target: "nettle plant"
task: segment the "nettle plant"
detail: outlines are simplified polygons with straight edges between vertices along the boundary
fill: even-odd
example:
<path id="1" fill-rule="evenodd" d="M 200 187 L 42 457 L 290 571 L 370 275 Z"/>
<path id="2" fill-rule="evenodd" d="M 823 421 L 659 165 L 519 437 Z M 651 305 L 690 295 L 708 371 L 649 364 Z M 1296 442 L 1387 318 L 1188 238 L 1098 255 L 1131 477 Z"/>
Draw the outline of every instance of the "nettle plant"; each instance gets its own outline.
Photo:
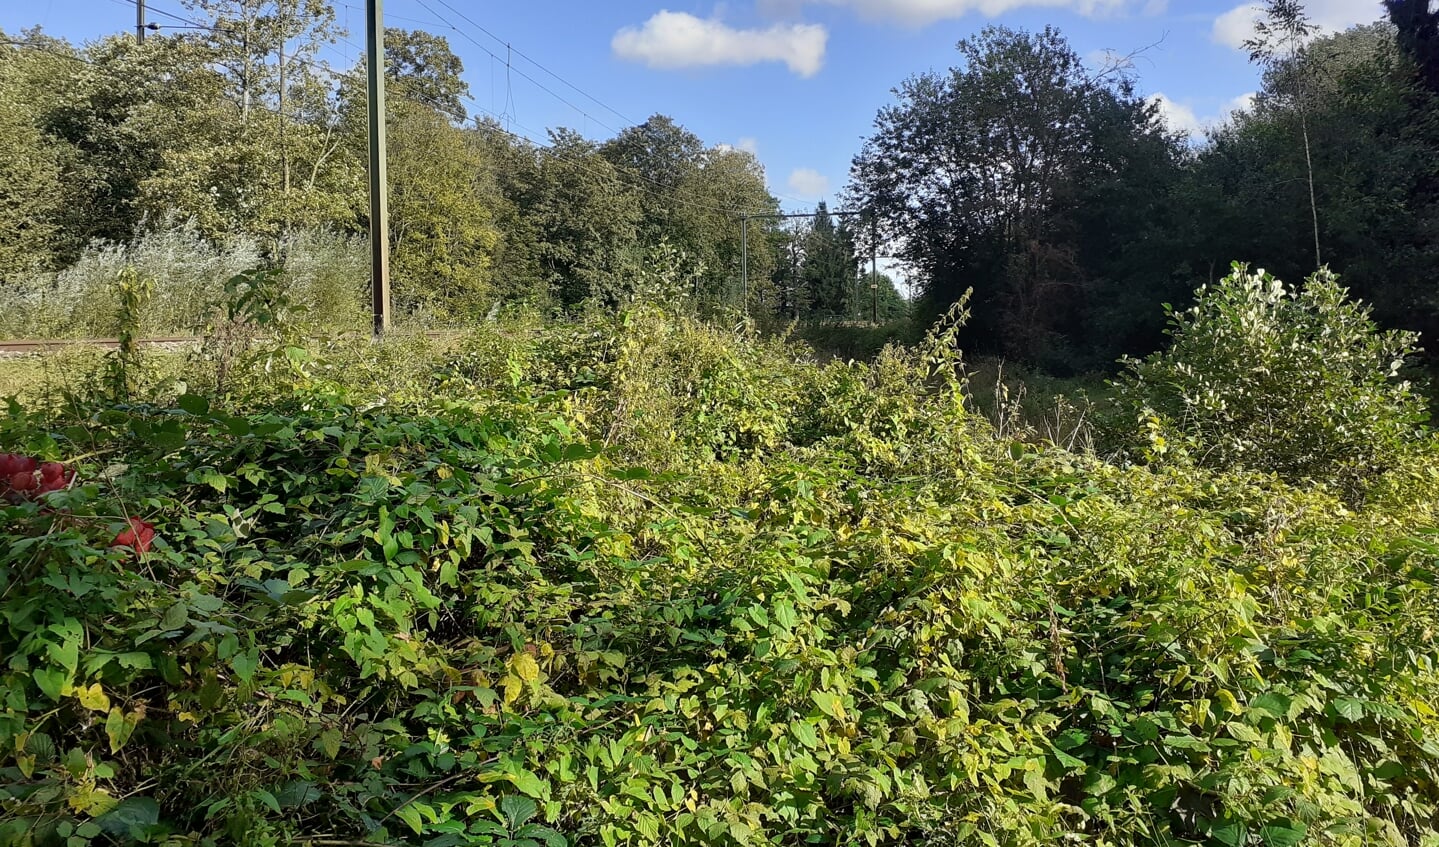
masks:
<path id="1" fill-rule="evenodd" d="M 1322 268 L 1300 288 L 1291 288 L 1261 269 L 1251 272 L 1245 264 L 1235 262 L 1232 273 L 1217 285 L 1200 287 L 1195 306 L 1179 313 L 1169 308 L 1171 347 L 1142 361 L 1127 359 L 1128 372 L 1116 385 L 1143 420 L 1160 420 L 1194 450 L 1194 458 L 1206 466 L 1272 471 L 1286 479 L 1324 481 L 1353 492 L 1394 465 L 1414 446 L 1427 417 L 1423 401 L 1400 375 L 1407 359 L 1418 352 L 1416 333 L 1380 330 L 1364 304 L 1351 300 L 1335 274 Z"/>

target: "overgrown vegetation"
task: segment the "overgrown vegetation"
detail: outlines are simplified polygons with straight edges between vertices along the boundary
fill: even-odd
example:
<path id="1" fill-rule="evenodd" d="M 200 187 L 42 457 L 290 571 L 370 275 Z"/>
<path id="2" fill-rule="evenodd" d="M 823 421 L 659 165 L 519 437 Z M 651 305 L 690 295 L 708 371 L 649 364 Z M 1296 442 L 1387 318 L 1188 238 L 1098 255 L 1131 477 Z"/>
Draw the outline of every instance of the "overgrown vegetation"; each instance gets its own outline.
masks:
<path id="1" fill-rule="evenodd" d="M 956 341 L 961 311 L 915 348 L 888 347 L 871 364 L 816 362 L 801 348 L 642 306 L 564 324 L 502 321 L 445 350 L 424 339 L 315 345 L 276 360 L 259 354 L 297 337 L 271 322 L 235 363 L 222 396 L 126 372 L 126 403 L 48 392 L 2 419 L 0 448 L 33 473 L 0 508 L 0 651 L 6 655 L 0 728 L 0 843 L 326 844 L 1038 844 L 1073 839 L 1109 844 L 1439 845 L 1438 541 L 1439 467 L 1416 431 L 1403 464 L 1375 469 L 1357 506 L 1325 488 L 1292 485 L 1258 467 L 1208 469 L 1158 452 L 1114 462 L 999 429 L 970 410 Z M 1282 338 L 1352 314 L 1323 300 L 1333 285 L 1320 279 L 1296 299 L 1259 287 Z M 1251 290 L 1244 275 L 1206 295 L 1198 314 L 1223 313 Z M 1375 395 L 1375 413 L 1404 414 L 1402 395 Z M 1360 322 L 1350 324 L 1356 345 L 1388 343 Z"/>
<path id="2" fill-rule="evenodd" d="M 1175 133 L 1144 89 L 1135 56 L 1088 60 L 1058 32 L 988 28 L 961 41 L 952 67 L 903 80 L 854 161 L 840 216 L 821 203 L 811 221 L 781 223 L 759 159 L 741 149 L 706 142 L 668 116 L 657 115 L 602 140 L 556 128 L 541 147 L 510 133 L 471 97 L 464 66 L 441 34 L 395 29 L 386 33 L 394 301 L 405 320 L 426 325 L 462 323 L 519 305 L 560 312 L 618 308 L 645 296 L 710 315 L 746 310 L 763 328 L 818 324 L 811 337 L 838 355 L 874 353 L 878 337 L 915 339 L 967 289 L 975 289 L 966 349 L 1060 376 L 1113 372 L 1120 356 L 1146 356 L 1164 345 L 1162 302 L 1183 310 L 1197 285 L 1215 283 L 1234 256 L 1245 256 L 1290 281 L 1313 274 L 1321 256 L 1389 327 L 1435 334 L 1439 318 L 1432 282 L 1439 203 L 1439 72 L 1432 47 L 1439 17 L 1426 0 L 1387 0 L 1388 20 L 1316 38 L 1300 2 L 1270 0 L 1252 53 L 1263 73 L 1255 100 L 1199 139 Z M 108 316 L 93 309 L 120 263 L 134 263 L 158 283 L 148 331 L 188 333 L 199 316 L 183 292 L 211 293 L 255 256 L 315 291 L 313 312 L 349 327 L 368 274 L 350 242 L 366 236 L 364 67 L 329 67 L 325 49 L 341 36 L 332 5 L 316 0 L 188 0 L 188 16 L 205 26 L 76 46 L 31 29 L 0 43 L 0 333 L 14 336 L 106 334 Z M 863 261 L 872 251 L 903 261 L 916 301 L 908 304 L 883 274 L 871 284 Z M 636 285 L 646 273 L 665 278 L 662 286 Z M 912 323 L 883 333 L 861 324 Z"/>
<path id="3" fill-rule="evenodd" d="M 1369 309 L 1349 300 L 1348 293 L 1326 269 L 1295 290 L 1270 275 L 1235 264 L 1234 273 L 1212 289 L 1201 288 L 1198 304 L 1182 313 L 1171 312 L 1171 347 L 1143 361 L 1131 361 L 1120 394 L 1141 417 L 1159 415 L 1160 427 L 1173 426 L 1177 449 L 1188 438 L 1203 465 L 1270 470 L 1289 480 L 1332 482 L 1353 491 L 1405 461 L 1420 423 L 1428 418 L 1424 402 L 1399 373 L 1417 353 L 1415 333 L 1382 330 L 1371 320 Z"/>

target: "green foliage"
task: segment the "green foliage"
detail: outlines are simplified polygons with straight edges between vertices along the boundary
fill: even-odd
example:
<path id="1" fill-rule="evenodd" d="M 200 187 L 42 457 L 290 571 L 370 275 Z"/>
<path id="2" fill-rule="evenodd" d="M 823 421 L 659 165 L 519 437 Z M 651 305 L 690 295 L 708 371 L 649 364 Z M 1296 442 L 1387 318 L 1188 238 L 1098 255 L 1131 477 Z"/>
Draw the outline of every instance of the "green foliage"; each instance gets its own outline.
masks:
<path id="1" fill-rule="evenodd" d="M 117 348 L 107 357 L 104 382 L 111 403 L 124 403 L 129 400 L 141 362 L 138 342 L 142 316 L 153 290 L 153 281 L 143 277 L 133 268 L 125 268 L 119 275 L 111 288 L 118 302 L 117 323 L 119 328 Z"/>
<path id="2" fill-rule="evenodd" d="M 1425 415 L 1423 401 L 1399 375 L 1405 361 L 1416 353 L 1414 333 L 1379 330 L 1366 307 L 1350 299 L 1333 274 L 1324 269 L 1309 278 L 1303 287 L 1293 291 L 1271 275 L 1236 263 L 1232 274 L 1213 287 L 1200 288 L 1197 304 L 1184 312 L 1171 312 L 1171 347 L 1142 361 L 1132 361 L 1119 389 L 1132 411 L 1158 414 L 1191 444 L 1196 458 L 1205 465 L 1272 471 L 1287 479 L 1330 481 L 1351 490 L 1395 467 L 1412 449 Z"/>
<path id="3" fill-rule="evenodd" d="M 0 290 L 0 332 L 11 338 L 86 337 L 115 337 L 119 331 L 112 284 L 127 267 L 154 282 L 147 306 L 140 318 L 139 330 L 143 335 L 160 336 L 192 332 L 209 320 L 209 310 L 221 297 L 224 280 L 260 263 L 260 251 L 252 239 L 241 238 L 225 245 L 208 242 L 192 224 L 171 220 L 127 244 L 102 242 L 91 243 L 70 267 L 55 273 L 37 273 L 15 277 Z"/>
<path id="4" fill-rule="evenodd" d="M 1439 467 L 1419 456 L 1387 479 L 1383 506 L 1347 508 L 1324 491 L 1175 464 L 1128 468 L 1007 440 L 965 409 L 955 340 L 961 313 L 914 350 L 891 348 L 870 364 L 815 364 L 795 349 L 638 308 L 619 321 L 593 317 L 568 325 L 501 324 L 448 350 L 415 344 L 316 348 L 310 378 L 251 407 L 201 395 L 37 413 L 14 405 L 0 422 L 0 450 L 68 462 L 80 472 L 71 488 L 0 509 L 0 843 L 524 845 L 1050 844 L 1434 844 L 1439 772 L 1435 617 Z M 156 527 L 149 551 L 111 545 L 133 517 Z"/>

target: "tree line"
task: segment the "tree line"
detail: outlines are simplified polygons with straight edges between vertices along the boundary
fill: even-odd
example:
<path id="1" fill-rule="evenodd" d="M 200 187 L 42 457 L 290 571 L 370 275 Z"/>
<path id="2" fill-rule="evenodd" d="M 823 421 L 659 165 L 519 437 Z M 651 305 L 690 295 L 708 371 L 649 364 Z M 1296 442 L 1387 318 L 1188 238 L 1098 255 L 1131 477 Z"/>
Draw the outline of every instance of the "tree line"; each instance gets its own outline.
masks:
<path id="1" fill-rule="evenodd" d="M 186 5 L 199 26 L 136 41 L 125 35 L 77 46 L 34 29 L 0 39 L 0 286 L 70 267 L 97 244 L 123 244 L 159 227 L 182 226 L 215 244 L 247 239 L 278 265 L 303 233 L 326 232 L 364 239 L 368 226 L 365 62 L 339 69 L 325 63 L 323 50 L 341 37 L 332 8 L 322 0 L 194 0 Z M 745 252 L 755 309 L 804 318 L 856 312 L 861 270 L 850 239 L 821 212 L 813 225 L 785 226 L 766 218 L 741 226 L 740 216 L 779 211 L 752 153 L 704 141 L 662 114 L 598 142 L 570 129 L 554 129 L 538 144 L 507 128 L 498 116 L 471 113 L 463 65 L 442 36 L 392 27 L 386 34 L 387 105 L 393 280 L 397 311 L 473 317 L 514 301 L 569 309 L 589 302 L 610 306 L 638 298 L 684 298 L 704 309 L 741 306 Z M 886 308 L 898 298 L 886 277 Z"/>
<path id="2" fill-rule="evenodd" d="M 1121 356 L 1143 354 L 1163 346 L 1166 316 L 1161 304 L 1185 305 L 1198 286 L 1219 280 L 1234 260 L 1250 261 L 1286 278 L 1302 278 L 1326 263 L 1388 325 L 1432 334 L 1439 329 L 1439 293 L 1432 274 L 1439 263 L 1439 15 L 1426 0 L 1389 0 L 1387 20 L 1318 38 L 1297 0 L 1272 0 L 1249 48 L 1263 75 L 1255 101 L 1196 142 L 1166 126 L 1157 103 L 1138 94 L 1132 64 L 1120 60 L 1101 70 L 1089 67 L 1056 29 L 1029 34 L 995 26 L 959 43 L 957 66 L 904 80 L 853 165 L 848 202 L 873 210 L 892 249 L 919 270 L 922 316 L 939 314 L 970 288 L 974 291 L 968 346 L 1064 373 L 1109 367 Z"/>
<path id="3" fill-rule="evenodd" d="M 1238 258 L 1297 279 L 1327 263 L 1386 325 L 1432 333 L 1439 329 L 1439 298 L 1430 276 L 1439 258 L 1439 17 L 1426 0 L 1389 0 L 1388 19 L 1315 39 L 1297 0 L 1273 0 L 1251 52 L 1264 71 L 1254 103 L 1196 141 L 1169 128 L 1126 61 L 1093 68 L 1054 28 L 1030 33 L 994 26 L 958 43 L 956 66 L 903 80 L 857 156 L 841 203 L 863 217 L 836 217 L 823 204 L 809 220 L 750 219 L 780 209 L 753 154 L 704 141 L 663 114 L 598 141 L 564 128 L 533 144 L 490 114 L 474 114 L 462 63 L 441 35 L 391 28 L 386 37 L 394 289 L 399 312 L 464 319 L 515 301 L 562 309 L 679 298 L 707 311 L 745 306 L 761 318 L 839 323 L 906 318 L 925 326 L 973 288 L 967 346 L 1063 373 L 1100 369 L 1163 346 L 1166 303 L 1181 306 Z M 367 229 L 364 65 L 332 68 L 322 51 L 342 35 L 325 0 L 189 0 L 189 13 L 205 26 L 149 38 L 112 37 L 78 47 L 34 29 L 0 39 L 0 287 L 27 284 L 72 265 L 97 244 L 123 244 L 178 221 L 212 244 L 248 238 L 276 266 L 306 233 L 325 232 L 360 241 Z M 908 265 L 917 302 L 905 303 L 888 277 L 867 274 L 871 249 Z"/>

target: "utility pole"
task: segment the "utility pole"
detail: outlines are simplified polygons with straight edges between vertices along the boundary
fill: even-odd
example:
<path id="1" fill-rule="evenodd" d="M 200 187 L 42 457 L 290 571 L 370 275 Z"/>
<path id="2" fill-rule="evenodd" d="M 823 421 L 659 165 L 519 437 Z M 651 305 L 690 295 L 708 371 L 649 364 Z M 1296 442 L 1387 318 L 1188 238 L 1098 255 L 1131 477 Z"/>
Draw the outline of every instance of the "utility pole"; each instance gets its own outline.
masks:
<path id="1" fill-rule="evenodd" d="M 742 284 L 743 308 L 744 314 L 748 317 L 748 301 L 749 297 L 748 274 L 748 248 L 747 229 L 748 215 L 742 212 L 741 217 L 742 263 Z"/>
<path id="2" fill-rule="evenodd" d="M 784 220 L 802 218 L 812 219 L 820 215 L 816 213 L 762 213 L 758 214 L 740 213 L 742 238 L 742 277 L 745 296 L 745 308 L 748 315 L 748 257 L 747 224 L 749 219 L 766 220 Z M 835 211 L 825 213 L 832 217 L 860 216 L 866 213 L 855 211 Z M 791 299 L 796 301 L 794 318 L 798 319 L 798 309 L 796 297 Z M 874 263 L 873 250 L 872 251 L 872 264 Z"/>
<path id="3" fill-rule="evenodd" d="M 877 325 L 878 278 L 877 269 L 877 227 L 872 218 L 871 223 L 871 271 L 870 286 L 872 294 L 872 323 Z"/>
<path id="4" fill-rule="evenodd" d="M 146 24 L 145 17 L 145 0 L 135 0 L 136 6 L 136 34 L 138 43 L 143 43 L 145 35 Z"/>
<path id="5" fill-rule="evenodd" d="M 373 331 L 377 339 L 390 328 L 389 230 L 388 219 L 385 120 L 386 115 L 384 81 L 385 54 L 383 49 L 382 0 L 366 0 L 369 127 L 370 230 Z"/>

